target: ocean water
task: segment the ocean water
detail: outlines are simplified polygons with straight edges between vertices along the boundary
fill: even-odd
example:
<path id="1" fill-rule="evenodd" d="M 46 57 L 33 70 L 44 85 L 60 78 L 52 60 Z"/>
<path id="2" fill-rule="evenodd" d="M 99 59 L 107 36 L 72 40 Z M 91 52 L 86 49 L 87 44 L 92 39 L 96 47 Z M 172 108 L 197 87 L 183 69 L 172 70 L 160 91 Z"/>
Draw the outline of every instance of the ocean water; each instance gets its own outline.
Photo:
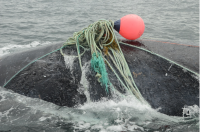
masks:
<path id="1" fill-rule="evenodd" d="M 86 27 L 90 24 L 100 19 L 106 19 L 115 21 L 128 14 L 137 14 L 144 20 L 145 26 L 145 31 L 141 38 L 159 40 L 194 45 L 199 45 L 199 2 L 195 0 L 162 0 L 164 1 L 155 0 L 148 1 L 130 0 L 124 1 L 120 0 L 116 1 L 112 0 L 106 1 L 102 1 L 98 0 L 94 1 L 90 0 L 86 1 L 70 0 L 9 0 L 0 0 L 0 57 L 15 52 L 54 43 L 63 43 L 76 32 Z M 34 99 L 26 97 L 0 87 L 0 110 L 0 131 L 16 130 L 17 131 L 48 131 L 56 132 L 85 131 L 89 132 L 98 131 L 105 132 L 112 131 L 153 131 L 182 131 L 198 131 L 199 125 L 198 113 L 200 109 L 196 106 L 191 106 L 185 109 L 194 113 L 188 118 L 169 116 L 160 113 L 146 105 L 141 104 L 133 97 L 129 97 L 123 98 L 117 101 L 111 100 L 103 100 L 99 102 L 88 102 L 83 105 L 76 108 L 60 107 L 53 104 L 38 99 Z M 117 38 L 122 38 L 118 33 Z"/>

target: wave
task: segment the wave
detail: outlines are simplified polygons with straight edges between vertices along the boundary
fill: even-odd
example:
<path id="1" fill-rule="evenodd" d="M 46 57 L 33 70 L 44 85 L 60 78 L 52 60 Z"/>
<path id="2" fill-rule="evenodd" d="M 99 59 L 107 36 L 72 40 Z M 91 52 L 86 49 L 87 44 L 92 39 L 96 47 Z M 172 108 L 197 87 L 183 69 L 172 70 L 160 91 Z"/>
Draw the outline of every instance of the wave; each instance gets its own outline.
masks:
<path id="1" fill-rule="evenodd" d="M 34 47 L 42 46 L 47 45 L 52 43 L 48 41 L 44 42 L 36 41 L 34 41 L 30 43 L 25 45 L 12 44 L 8 44 L 5 46 L 0 48 L 0 56 L 3 56 L 8 54 L 17 52 L 33 48 Z"/>

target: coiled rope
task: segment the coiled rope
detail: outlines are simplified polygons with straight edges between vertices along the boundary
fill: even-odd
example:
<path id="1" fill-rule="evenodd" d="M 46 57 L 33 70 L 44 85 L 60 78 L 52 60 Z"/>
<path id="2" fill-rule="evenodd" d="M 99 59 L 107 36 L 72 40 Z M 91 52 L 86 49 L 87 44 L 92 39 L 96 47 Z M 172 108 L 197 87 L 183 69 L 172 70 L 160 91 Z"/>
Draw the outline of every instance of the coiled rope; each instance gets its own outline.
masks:
<path id="1" fill-rule="evenodd" d="M 108 78 L 108 77 L 105 66 L 105 62 L 110 68 L 116 76 L 122 85 L 124 87 L 138 99 L 142 102 L 148 104 L 144 98 L 143 98 L 134 81 L 131 73 L 120 46 L 113 29 L 113 25 L 114 25 L 112 21 L 104 20 L 100 20 L 90 25 L 82 30 L 73 34 L 73 37 L 69 38 L 66 43 L 64 43 L 62 47 L 51 52 L 36 59 L 28 64 L 11 77 L 3 86 L 4 87 L 16 76 L 27 67 L 38 60 L 43 58 L 48 55 L 59 50 L 63 56 L 64 54 L 62 50 L 62 49 L 70 45 L 74 45 L 76 46 L 81 70 L 82 70 L 81 57 L 81 56 L 85 53 L 86 49 L 90 49 L 92 58 L 91 61 L 91 65 L 92 69 L 96 72 L 96 77 L 98 77 L 98 81 L 105 87 L 107 92 L 108 92 L 108 86 L 113 87 Z M 122 44 L 140 49 L 162 58 L 187 70 L 196 75 L 199 77 L 198 73 L 194 72 L 187 68 L 171 60 L 153 52 L 139 47 L 120 42 Z M 106 58 L 110 59 L 116 68 L 124 79 L 124 81 L 123 81 L 109 62 Z M 80 46 L 84 49 L 83 53 L 80 53 Z"/>
<path id="2" fill-rule="evenodd" d="M 105 86 L 107 93 L 108 91 L 108 87 L 110 83 L 106 70 L 105 65 L 105 61 L 106 63 L 114 73 L 120 82 L 125 88 L 126 90 L 132 94 L 138 99 L 142 102 L 148 104 L 142 96 L 135 83 L 127 63 L 125 59 L 122 51 L 119 45 L 119 43 L 114 32 L 114 24 L 112 21 L 105 20 L 101 20 L 89 25 L 88 28 L 85 28 L 80 31 L 73 34 L 73 37 L 69 38 L 63 46 L 74 45 L 76 44 L 79 61 L 79 63 L 82 71 L 81 55 L 80 54 L 80 46 L 91 50 L 91 57 L 92 55 L 91 63 L 91 67 L 96 73 L 96 77 L 98 77 L 98 79 L 102 86 Z M 111 58 L 108 60 L 111 60 L 115 67 L 116 68 L 113 68 L 109 61 L 105 58 Z M 120 77 L 114 69 L 117 69 L 123 78 L 123 81 Z M 62 49 L 60 53 L 64 55 Z"/>

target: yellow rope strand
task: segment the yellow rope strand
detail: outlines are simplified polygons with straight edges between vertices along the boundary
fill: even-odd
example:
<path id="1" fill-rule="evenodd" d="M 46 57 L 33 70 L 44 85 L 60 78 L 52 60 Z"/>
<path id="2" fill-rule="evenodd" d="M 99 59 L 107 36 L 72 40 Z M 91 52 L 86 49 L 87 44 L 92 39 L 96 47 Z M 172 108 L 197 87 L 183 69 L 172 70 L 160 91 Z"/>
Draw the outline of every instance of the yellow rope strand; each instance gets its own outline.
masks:
<path id="1" fill-rule="evenodd" d="M 114 24 L 112 21 L 104 20 L 100 20 L 96 22 L 95 22 L 82 30 L 73 34 L 73 37 L 69 38 L 65 44 L 62 46 L 75 45 L 76 45 L 79 59 L 79 63 L 82 71 L 81 58 L 82 53 L 80 56 L 80 51 L 79 47 L 81 46 L 84 48 L 89 48 L 91 51 L 91 55 L 96 54 L 94 55 L 98 57 L 99 54 L 114 73 L 123 86 L 130 92 L 138 99 L 142 102 L 148 104 L 142 96 L 135 83 L 127 63 L 125 59 L 122 51 L 120 47 L 113 28 Z M 123 78 L 124 82 L 121 79 L 107 59 L 103 56 L 105 56 L 107 55 L 113 63 L 115 67 L 119 72 Z M 101 77 L 101 74 L 97 76 Z M 109 53 L 110 50 L 112 54 Z M 61 52 L 63 54 L 62 49 Z"/>

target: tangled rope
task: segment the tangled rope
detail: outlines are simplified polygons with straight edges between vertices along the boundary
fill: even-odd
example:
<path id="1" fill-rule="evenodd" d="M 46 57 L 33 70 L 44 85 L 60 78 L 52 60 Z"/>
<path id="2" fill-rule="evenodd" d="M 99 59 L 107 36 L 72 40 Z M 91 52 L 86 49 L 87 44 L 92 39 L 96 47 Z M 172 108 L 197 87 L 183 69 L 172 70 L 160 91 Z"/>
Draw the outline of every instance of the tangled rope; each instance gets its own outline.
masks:
<path id="1" fill-rule="evenodd" d="M 114 32 L 114 24 L 112 21 L 105 20 L 101 20 L 89 25 L 88 28 L 85 28 L 80 31 L 73 34 L 73 37 L 69 38 L 60 50 L 63 55 L 62 48 L 71 45 L 76 45 L 79 61 L 80 66 L 82 71 L 82 69 L 81 56 L 85 53 L 80 54 L 80 46 L 84 49 L 90 49 L 92 58 L 91 61 L 91 67 L 96 73 L 96 77 L 98 77 L 98 81 L 100 82 L 102 86 L 105 86 L 107 93 L 108 91 L 108 86 L 111 85 L 106 71 L 105 65 L 105 61 L 106 63 L 114 73 L 122 85 L 123 86 L 124 86 L 126 90 L 132 94 L 138 99 L 142 102 L 148 104 L 142 96 L 135 83 L 127 63 L 125 59 L 122 51 L 119 45 L 119 43 Z M 120 77 L 110 63 L 106 58 L 109 58 L 112 62 L 123 78 L 123 81 Z"/>

